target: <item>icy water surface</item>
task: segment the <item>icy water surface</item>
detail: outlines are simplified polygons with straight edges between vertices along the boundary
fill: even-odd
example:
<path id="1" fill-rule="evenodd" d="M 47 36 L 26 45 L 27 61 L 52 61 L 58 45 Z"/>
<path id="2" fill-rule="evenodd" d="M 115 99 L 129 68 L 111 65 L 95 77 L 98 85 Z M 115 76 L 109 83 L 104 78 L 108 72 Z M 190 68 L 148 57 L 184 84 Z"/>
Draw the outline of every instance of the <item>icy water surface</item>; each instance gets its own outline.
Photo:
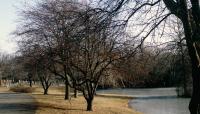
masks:
<path id="1" fill-rule="evenodd" d="M 129 106 L 145 114 L 189 114 L 188 106 L 190 98 L 177 98 L 176 95 L 176 89 L 174 88 L 155 88 L 153 89 L 113 89 L 101 90 L 96 93 L 103 94 L 115 94 L 126 95 L 135 97 L 135 99 L 131 100 L 130 99 Z"/>

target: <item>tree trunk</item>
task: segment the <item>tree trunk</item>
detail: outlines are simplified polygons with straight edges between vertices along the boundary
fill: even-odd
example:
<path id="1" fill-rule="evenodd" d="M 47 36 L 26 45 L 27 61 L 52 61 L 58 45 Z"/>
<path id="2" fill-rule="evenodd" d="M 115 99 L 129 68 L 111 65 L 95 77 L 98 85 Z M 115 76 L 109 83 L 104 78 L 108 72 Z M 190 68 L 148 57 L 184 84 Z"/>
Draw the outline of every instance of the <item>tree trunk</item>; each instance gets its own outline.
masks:
<path id="1" fill-rule="evenodd" d="M 191 114 L 199 114 L 200 112 L 197 111 L 199 111 L 199 107 L 200 99 L 199 101 L 200 93 L 200 76 L 199 78 L 200 74 L 200 71 L 198 67 L 197 66 L 193 66 L 192 72 L 193 84 L 193 91 L 191 100 L 189 105 L 189 109 Z"/>
<path id="2" fill-rule="evenodd" d="M 198 60 L 198 56 L 196 52 L 195 53 L 196 48 L 195 50 L 195 45 L 191 45 L 186 39 L 187 42 L 189 54 L 191 59 L 192 67 L 192 73 L 193 87 L 193 91 L 191 100 L 189 106 L 190 114 L 200 114 L 198 113 L 200 100 L 199 101 L 200 93 L 200 70 L 198 64 L 199 63 Z"/>
<path id="3" fill-rule="evenodd" d="M 48 81 L 46 81 L 41 77 L 39 77 L 41 85 L 42 85 L 43 89 L 43 94 L 46 95 L 48 94 L 48 90 L 51 84 L 48 84 Z"/>
<path id="4" fill-rule="evenodd" d="M 191 100 L 189 106 L 190 114 L 198 114 L 198 109 L 200 101 L 199 99 L 200 95 L 200 77 L 199 60 L 199 56 L 196 43 L 193 41 L 198 37 L 193 34 L 196 34 L 192 32 L 194 32 L 194 28 L 192 28 L 191 23 L 192 23 L 188 12 L 185 12 L 188 14 L 183 15 L 182 19 L 181 19 L 183 23 L 184 31 L 186 39 L 187 49 L 188 47 L 188 53 L 190 57 L 191 60 L 192 70 L 193 88 L 193 91 Z"/>
<path id="5" fill-rule="evenodd" d="M 70 98 L 70 88 L 66 79 L 65 84 L 65 100 L 69 100 Z"/>
<path id="6" fill-rule="evenodd" d="M 188 50 L 189 55 L 191 59 L 192 69 L 192 73 L 193 87 L 193 91 L 191 100 L 189 106 L 190 114 L 200 114 L 198 113 L 200 101 L 199 99 L 200 95 L 200 76 L 199 59 L 199 55 L 197 51 L 200 51 L 198 50 L 197 50 L 196 46 L 198 46 L 193 42 L 193 38 L 194 40 L 196 36 L 192 35 L 191 31 L 191 27 L 190 29 L 189 24 L 183 21 L 184 28 L 185 32 L 186 39 Z"/>
<path id="7" fill-rule="evenodd" d="M 78 97 L 78 93 L 77 89 L 74 88 L 74 98 L 77 98 Z"/>
<path id="8" fill-rule="evenodd" d="M 48 95 L 48 88 L 44 88 L 44 95 Z"/>
<path id="9" fill-rule="evenodd" d="M 30 78 L 29 82 L 29 86 L 32 87 L 32 80 Z"/>
<path id="10" fill-rule="evenodd" d="M 87 101 L 87 111 L 92 111 L 92 105 L 93 99 L 89 99 L 85 100 Z"/>
<path id="11" fill-rule="evenodd" d="M 186 71 L 185 58 L 183 46 L 181 44 L 180 48 L 181 52 L 181 60 L 182 68 L 182 72 L 183 80 L 182 78 L 183 84 L 183 95 L 181 96 L 186 97 L 191 97 L 191 95 L 187 88 L 188 86 L 187 76 L 185 75 L 188 75 L 187 71 Z"/>

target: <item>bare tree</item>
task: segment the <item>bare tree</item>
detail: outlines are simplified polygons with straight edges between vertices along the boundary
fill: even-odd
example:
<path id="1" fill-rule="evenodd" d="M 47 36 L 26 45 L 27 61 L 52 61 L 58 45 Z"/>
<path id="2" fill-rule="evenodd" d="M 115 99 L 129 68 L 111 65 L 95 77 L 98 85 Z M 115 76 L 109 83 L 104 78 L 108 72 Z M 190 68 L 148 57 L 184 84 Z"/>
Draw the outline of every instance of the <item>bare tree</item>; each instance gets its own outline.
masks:
<path id="1" fill-rule="evenodd" d="M 21 78 L 20 76 L 22 72 L 22 71 L 19 70 L 19 69 L 21 66 L 17 64 L 16 65 L 16 60 L 14 55 L 10 55 L 3 53 L 1 53 L 0 58 L 0 73 L 1 77 L 0 75 L 1 81 L 2 79 L 7 80 L 11 80 L 12 83 L 19 82 L 17 81 Z"/>
<path id="2" fill-rule="evenodd" d="M 39 3 L 34 7 L 29 10 L 25 10 L 21 13 L 24 19 L 20 25 L 22 29 L 18 29 L 17 34 L 23 38 L 20 40 L 23 47 L 21 51 L 34 48 L 36 47 L 40 47 L 45 50 L 41 54 L 45 55 L 48 60 L 48 68 L 51 72 L 60 77 L 65 81 L 66 89 L 66 94 L 65 98 L 69 100 L 69 86 L 78 90 L 82 92 L 87 102 L 87 110 L 90 111 L 92 110 L 92 102 L 98 85 L 101 78 L 108 73 L 112 63 L 127 55 L 128 54 L 132 54 L 131 50 L 130 52 L 121 54 L 120 51 L 124 50 L 132 46 L 127 44 L 124 45 L 125 40 L 122 40 L 122 34 L 117 30 L 119 30 L 118 26 L 112 25 L 111 20 L 109 16 L 105 18 L 106 12 L 98 11 L 100 10 L 94 8 L 69 1 L 58 0 L 60 1 L 48 1 L 48 0 Z"/>
<path id="3" fill-rule="evenodd" d="M 73 27 L 74 26 L 70 23 L 76 11 L 76 8 L 73 2 L 60 0 L 60 1 L 48 1 L 43 0 L 45 1 L 40 2 L 35 6 L 31 7 L 30 10 L 24 9 L 26 10 L 22 11 L 22 17 L 26 20 L 22 20 L 22 24 L 20 25 L 21 29 L 18 31 L 16 31 L 17 35 L 22 36 L 23 40 L 21 40 L 22 47 L 24 47 L 25 48 L 20 50 L 22 51 L 26 51 L 26 48 L 34 48 L 34 46 L 39 46 L 44 49 L 46 49 L 46 52 L 41 54 L 45 54 L 46 58 L 46 59 L 50 59 L 48 68 L 51 72 L 65 80 L 66 89 L 65 94 L 65 99 L 69 99 L 69 80 L 66 71 L 67 66 L 69 66 L 67 62 L 69 57 L 68 50 L 66 49 L 69 49 L 68 43 L 70 39 L 68 38 L 70 38 L 68 33 L 72 31 Z"/>
<path id="4" fill-rule="evenodd" d="M 44 61 L 45 61 L 44 59 L 41 63 L 40 61 L 37 62 L 35 68 L 36 66 L 36 69 L 37 75 L 39 79 L 44 91 L 44 95 L 47 95 L 48 94 L 48 90 L 51 85 L 52 85 L 53 81 L 53 74 L 49 71 L 45 65 Z"/>
<path id="5" fill-rule="evenodd" d="M 146 25 L 145 23 L 147 29 L 143 29 L 142 31 L 143 35 L 144 35 L 142 39 L 146 38 L 147 36 L 151 36 L 157 28 L 162 29 L 162 26 L 166 19 L 171 15 L 176 17 L 180 19 L 183 25 L 186 42 L 188 50 L 188 53 L 191 59 L 192 68 L 193 88 L 193 92 L 191 100 L 189 107 L 190 111 L 191 114 L 197 114 L 200 101 L 197 96 L 200 96 L 200 81 L 199 74 L 200 76 L 199 61 L 199 47 L 198 42 L 200 35 L 199 36 L 200 26 L 200 7 L 199 0 L 154 0 L 150 1 L 148 0 L 142 1 L 134 0 L 136 1 L 124 0 L 117 0 L 115 1 L 109 1 L 105 2 L 110 4 L 104 9 L 109 9 L 108 12 L 111 12 L 112 15 L 116 15 L 124 11 L 127 11 L 126 8 L 130 7 L 128 6 L 134 6 L 130 8 L 129 8 L 128 12 L 126 12 L 127 15 L 125 20 L 122 21 L 123 23 L 130 22 L 131 17 L 138 16 L 139 14 L 140 18 L 139 19 L 143 18 L 147 18 L 149 19 L 145 21 Z M 143 19 L 142 21 L 138 21 L 140 24 L 144 22 Z M 109 5 L 112 4 L 114 5 Z M 111 6 L 112 8 L 109 7 Z M 163 35 L 162 33 L 161 36 Z"/>
<path id="6" fill-rule="evenodd" d="M 81 91 L 82 91 L 85 98 L 87 102 L 87 110 L 92 110 L 92 103 L 94 96 L 96 92 L 96 89 L 99 83 L 99 81 L 106 72 L 105 72 L 110 66 L 113 61 L 118 58 L 119 55 L 115 55 L 117 52 L 115 54 L 114 49 L 116 52 L 114 45 L 115 47 L 115 42 L 110 39 L 110 42 L 106 34 L 108 33 L 98 33 L 103 31 L 96 32 L 98 31 L 90 32 L 94 30 L 88 30 L 90 33 L 87 33 L 87 29 L 86 31 L 85 36 L 81 39 L 81 43 L 78 48 L 76 53 L 73 56 L 74 58 L 71 63 L 75 72 L 77 72 L 79 76 L 75 78 L 74 78 L 78 83 L 77 82 L 75 89 L 76 87 Z M 87 20 L 91 25 L 91 20 Z M 91 27 L 85 27 L 88 29 L 93 27 L 89 26 Z"/>
<path id="7" fill-rule="evenodd" d="M 44 91 L 44 95 L 46 95 L 48 94 L 48 90 L 51 85 L 53 82 L 53 74 L 48 71 L 48 60 L 44 54 L 44 50 L 36 46 L 34 47 L 36 48 L 31 48 L 31 50 L 30 50 L 26 48 L 26 51 L 22 52 L 21 53 L 20 57 L 18 57 L 18 63 L 22 65 L 23 67 L 22 66 L 21 70 L 27 72 L 29 83 L 30 81 L 30 85 L 32 88 L 32 82 L 34 77 L 34 80 L 39 80 L 42 86 Z M 23 47 L 20 48 L 23 49 Z M 27 53 L 24 53 L 25 52 Z"/>

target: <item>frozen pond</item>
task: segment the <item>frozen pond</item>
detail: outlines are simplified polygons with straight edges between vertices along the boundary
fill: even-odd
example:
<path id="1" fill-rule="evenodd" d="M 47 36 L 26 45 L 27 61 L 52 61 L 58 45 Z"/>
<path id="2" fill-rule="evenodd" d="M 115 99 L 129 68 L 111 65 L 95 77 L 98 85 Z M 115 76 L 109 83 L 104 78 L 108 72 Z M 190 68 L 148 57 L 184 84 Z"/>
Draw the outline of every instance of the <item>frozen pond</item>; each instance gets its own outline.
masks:
<path id="1" fill-rule="evenodd" d="M 131 100 L 130 99 L 129 106 L 132 107 L 137 110 L 144 113 L 145 114 L 189 114 L 188 106 L 190 98 L 177 98 L 176 95 L 176 89 L 174 88 L 156 88 L 154 89 L 113 89 L 101 90 L 96 93 L 103 94 L 117 94 L 131 96 L 135 97 L 137 99 Z"/>

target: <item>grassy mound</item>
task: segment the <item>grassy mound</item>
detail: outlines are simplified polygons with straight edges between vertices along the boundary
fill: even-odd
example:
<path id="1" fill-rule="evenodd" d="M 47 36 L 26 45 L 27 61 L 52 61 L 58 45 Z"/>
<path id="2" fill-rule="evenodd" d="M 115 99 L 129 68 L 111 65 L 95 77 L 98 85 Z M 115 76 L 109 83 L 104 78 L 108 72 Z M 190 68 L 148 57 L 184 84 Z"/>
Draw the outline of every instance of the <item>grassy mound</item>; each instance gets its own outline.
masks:
<path id="1" fill-rule="evenodd" d="M 31 93 L 35 91 L 35 88 L 25 86 L 21 85 L 15 85 L 17 86 L 10 87 L 10 89 L 9 90 L 14 92 L 25 93 Z"/>

